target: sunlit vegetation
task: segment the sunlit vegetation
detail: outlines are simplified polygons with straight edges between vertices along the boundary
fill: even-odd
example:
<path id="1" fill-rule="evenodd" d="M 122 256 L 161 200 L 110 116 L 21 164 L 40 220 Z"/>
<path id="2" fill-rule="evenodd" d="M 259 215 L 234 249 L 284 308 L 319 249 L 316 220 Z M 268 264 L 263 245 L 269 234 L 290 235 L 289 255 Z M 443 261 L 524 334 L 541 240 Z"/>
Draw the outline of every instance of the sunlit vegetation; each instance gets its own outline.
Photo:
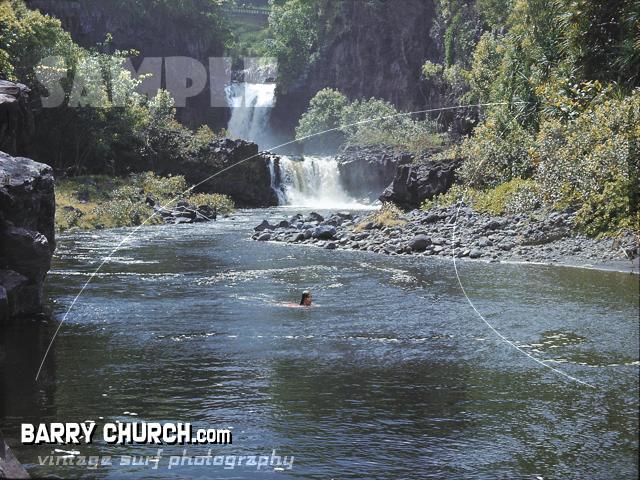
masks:
<path id="1" fill-rule="evenodd" d="M 328 131 L 331 139 L 338 145 L 355 145 L 359 146 L 380 144 L 393 145 L 403 149 L 418 153 L 444 143 L 444 136 L 438 133 L 436 125 L 431 122 L 416 120 L 409 115 L 398 111 L 391 103 L 376 99 L 350 101 L 337 90 L 326 88 L 317 93 L 311 100 L 308 109 L 302 116 L 296 129 L 296 138 L 304 144 L 308 137 L 312 139 L 320 133 Z"/>
<path id="2" fill-rule="evenodd" d="M 354 231 L 363 231 L 370 227 L 381 229 L 386 228 L 400 227 L 407 222 L 403 218 L 403 211 L 391 203 L 384 203 L 380 209 L 366 216 L 355 226 Z"/>
<path id="3" fill-rule="evenodd" d="M 124 178 L 115 178 L 97 175 L 72 177 L 58 181 L 56 187 L 56 227 L 60 232 L 71 228 L 94 229 L 133 226 L 139 225 L 144 222 L 149 225 L 163 223 L 159 216 L 152 216 L 154 210 L 146 202 L 147 198 L 152 198 L 157 205 L 175 205 L 179 200 L 184 200 L 197 207 L 206 205 L 222 214 L 230 213 L 235 208 L 232 200 L 225 195 L 200 193 L 192 194 L 183 176 L 161 177 L 151 172 L 140 173 Z"/>

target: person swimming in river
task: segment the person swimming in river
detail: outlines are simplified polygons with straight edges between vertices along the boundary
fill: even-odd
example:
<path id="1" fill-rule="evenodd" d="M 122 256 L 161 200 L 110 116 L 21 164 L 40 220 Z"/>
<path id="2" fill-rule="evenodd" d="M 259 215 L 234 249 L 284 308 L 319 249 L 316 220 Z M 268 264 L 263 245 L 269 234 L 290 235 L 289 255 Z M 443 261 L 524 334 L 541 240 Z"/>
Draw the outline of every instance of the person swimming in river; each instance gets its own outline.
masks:
<path id="1" fill-rule="evenodd" d="M 310 291 L 307 290 L 302 293 L 302 295 L 299 306 L 304 306 L 308 306 L 307 307 L 312 305 L 312 296 Z"/>

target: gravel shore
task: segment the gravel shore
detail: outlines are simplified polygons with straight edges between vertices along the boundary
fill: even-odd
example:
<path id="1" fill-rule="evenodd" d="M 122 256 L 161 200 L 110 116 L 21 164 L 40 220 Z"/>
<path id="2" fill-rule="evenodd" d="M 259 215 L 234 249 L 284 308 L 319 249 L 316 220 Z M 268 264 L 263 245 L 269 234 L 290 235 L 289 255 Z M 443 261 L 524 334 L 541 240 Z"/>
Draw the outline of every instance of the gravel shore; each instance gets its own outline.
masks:
<path id="1" fill-rule="evenodd" d="M 398 225 L 377 225 L 371 216 L 346 212 L 337 212 L 325 218 L 316 212 L 306 215 L 297 214 L 289 218 L 276 221 L 265 220 L 256 227 L 252 239 L 259 241 L 271 241 L 311 245 L 330 250 L 340 249 L 367 251 L 390 255 L 408 255 L 449 257 L 494 262 L 513 262 L 567 265 L 638 273 L 638 244 L 635 235 L 629 231 L 615 238 L 593 239 L 575 232 L 573 228 L 574 214 L 554 212 L 548 215 L 538 212 L 531 214 L 494 216 L 476 212 L 465 205 L 436 208 L 429 211 L 413 210 L 400 217 Z"/>

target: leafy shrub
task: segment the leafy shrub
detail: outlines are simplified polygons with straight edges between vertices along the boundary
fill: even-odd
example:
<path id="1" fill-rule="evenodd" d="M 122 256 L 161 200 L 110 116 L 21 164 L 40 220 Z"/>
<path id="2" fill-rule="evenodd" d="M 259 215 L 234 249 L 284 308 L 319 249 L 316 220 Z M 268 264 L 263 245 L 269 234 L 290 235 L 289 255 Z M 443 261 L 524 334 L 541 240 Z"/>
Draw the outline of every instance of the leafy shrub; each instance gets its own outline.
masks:
<path id="1" fill-rule="evenodd" d="M 575 119 L 566 123 L 554 118 L 544 122 L 536 139 L 534 153 L 537 166 L 536 176 L 545 202 L 557 208 L 573 207 L 580 210 L 580 223 L 591 233 L 613 231 L 632 220 L 638 199 L 638 174 L 640 167 L 640 89 L 623 99 L 608 99 L 579 114 Z M 611 202 L 603 196 L 605 191 L 612 195 Z M 600 201 L 608 205 L 599 205 Z"/>
<path id="2" fill-rule="evenodd" d="M 421 208 L 427 211 L 434 207 L 448 207 L 455 204 L 459 201 L 463 201 L 477 211 L 497 215 L 508 213 L 512 214 L 530 212 L 542 206 L 539 187 L 535 181 L 516 178 L 490 189 L 480 190 L 458 184 L 453 186 L 448 192 L 438 195 L 431 200 L 424 201 Z"/>
<path id="3" fill-rule="evenodd" d="M 213 209 L 215 208 L 218 214 L 230 214 L 235 208 L 233 200 L 228 196 L 220 194 L 212 194 L 198 193 L 200 194 L 195 194 L 189 197 L 189 202 L 198 207 L 205 206 L 205 205 Z"/>
<path id="4" fill-rule="evenodd" d="M 407 114 L 400 113 L 391 103 L 378 99 L 358 100 L 351 102 L 339 91 L 326 88 L 318 92 L 310 102 L 308 110 L 301 116 L 296 132 L 296 138 L 302 141 L 308 136 L 341 126 L 341 135 L 333 137 L 335 142 L 350 145 L 368 145 L 383 144 L 397 146 L 418 153 L 443 143 L 443 136 L 437 133 L 437 126 L 432 122 L 414 120 Z"/>
<path id="5" fill-rule="evenodd" d="M 448 207 L 454 205 L 459 201 L 463 201 L 469 205 L 473 205 L 478 194 L 478 190 L 458 184 L 454 184 L 447 192 L 434 196 L 431 200 L 427 199 L 421 204 L 421 210 L 428 211 L 436 207 Z"/>
<path id="6" fill-rule="evenodd" d="M 98 228 L 112 228 L 139 225 L 146 220 L 146 224 L 162 224 L 162 219 L 156 215 L 149 219 L 154 210 L 144 202 L 149 194 L 160 204 L 183 199 L 196 206 L 207 205 L 222 214 L 232 213 L 234 206 L 233 201 L 225 195 L 217 194 L 191 194 L 183 176 L 161 177 L 151 172 L 140 173 L 124 178 L 111 178 L 104 176 L 75 177 L 58 181 L 56 187 L 56 226 L 59 231 L 71 228 L 91 229 Z"/>
<path id="7" fill-rule="evenodd" d="M 296 139 L 301 140 L 308 136 L 316 134 L 339 127 L 341 123 L 342 113 L 344 109 L 348 104 L 348 99 L 343 94 L 336 90 L 330 88 L 326 88 L 319 91 L 310 101 L 309 106 L 305 113 L 300 117 L 298 125 L 296 128 Z M 342 132 L 331 132 L 330 136 L 340 144 L 343 140 Z"/>
<path id="8" fill-rule="evenodd" d="M 146 172 L 139 174 L 135 174 L 131 176 L 132 187 L 142 191 L 147 195 L 151 195 L 161 201 L 170 200 L 178 196 L 182 196 L 187 189 L 187 184 L 183 176 L 174 176 L 162 177 L 157 175 L 152 172 Z M 134 196 L 136 192 L 132 191 L 128 193 L 129 197 Z"/>
<path id="9" fill-rule="evenodd" d="M 577 228 L 592 236 L 614 236 L 622 229 L 632 229 L 640 234 L 640 217 L 637 199 L 637 180 L 626 178 L 618 178 L 604 182 L 602 190 L 588 197 L 577 212 L 575 222 Z M 631 194 L 635 190 L 635 195 Z"/>
<path id="10" fill-rule="evenodd" d="M 315 61 L 319 30 L 319 2 L 315 0 L 287 0 L 283 2 L 271 1 L 271 12 L 269 18 L 269 27 L 273 38 L 266 41 L 266 49 L 269 54 L 278 58 L 280 82 L 279 87 L 285 89 L 304 72 L 307 67 Z"/>
<path id="11" fill-rule="evenodd" d="M 106 202 L 99 204 L 87 217 L 87 221 L 92 224 L 96 228 L 111 228 L 140 225 L 152 215 L 153 210 L 138 198 L 127 196 L 128 190 L 122 190 L 114 193 L 114 198 Z M 154 216 L 147 221 L 147 224 L 157 224 L 162 222 L 161 218 Z"/>
<path id="12" fill-rule="evenodd" d="M 640 91 L 636 91 L 633 95 L 619 100 L 611 99 L 584 112 L 571 122 L 565 123 L 555 119 L 551 119 L 543 123 L 536 139 L 535 160 L 538 165 L 537 176 L 546 200 L 553 204 L 574 193 L 585 198 L 601 190 L 605 182 L 620 178 L 628 178 L 633 171 L 637 172 L 638 158 L 638 145 L 640 141 Z"/>
<path id="13" fill-rule="evenodd" d="M 505 213 L 519 213 L 530 212 L 541 206 L 539 190 L 538 185 L 532 180 L 523 180 L 518 177 L 486 191 L 476 192 L 473 198 L 473 207 L 479 211 L 497 215 Z"/>
<path id="14" fill-rule="evenodd" d="M 459 149 L 460 156 L 465 159 L 459 173 L 464 182 L 470 186 L 483 188 L 492 187 L 515 178 L 525 178 L 531 175 L 533 171 L 532 160 L 529 153 L 533 140 L 532 135 L 513 119 L 507 119 L 503 121 L 498 117 L 492 117 L 474 129 L 472 137 L 465 139 Z"/>

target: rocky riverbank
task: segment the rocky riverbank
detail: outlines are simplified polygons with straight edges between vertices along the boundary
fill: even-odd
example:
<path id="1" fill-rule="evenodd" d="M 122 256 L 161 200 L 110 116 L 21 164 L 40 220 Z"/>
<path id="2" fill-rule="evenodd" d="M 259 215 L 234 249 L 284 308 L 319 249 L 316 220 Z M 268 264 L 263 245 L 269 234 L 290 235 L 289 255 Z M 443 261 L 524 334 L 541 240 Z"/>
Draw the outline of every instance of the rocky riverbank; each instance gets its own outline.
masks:
<path id="1" fill-rule="evenodd" d="M 625 232 L 616 238 L 593 239 L 575 232 L 573 228 L 574 214 L 554 212 L 548 215 L 538 212 L 528 215 L 511 215 L 493 216 L 476 212 L 467 206 L 438 207 L 428 211 L 414 210 L 391 219 L 375 214 L 355 214 L 348 212 L 338 212 L 326 217 L 316 213 L 307 215 L 297 214 L 290 218 L 272 222 L 265 220 L 254 229 L 253 240 L 306 244 L 331 250 L 336 249 L 358 250 L 393 255 L 453 257 L 493 262 L 508 261 L 568 265 L 638 271 L 638 245 L 636 236 L 631 232 Z"/>
<path id="2" fill-rule="evenodd" d="M 54 227 L 54 217 L 55 205 L 53 172 L 49 166 L 26 158 L 12 157 L 0 151 L 0 321 L 17 316 L 37 314 L 41 312 L 44 280 L 49 269 L 53 252 L 55 248 Z"/>

